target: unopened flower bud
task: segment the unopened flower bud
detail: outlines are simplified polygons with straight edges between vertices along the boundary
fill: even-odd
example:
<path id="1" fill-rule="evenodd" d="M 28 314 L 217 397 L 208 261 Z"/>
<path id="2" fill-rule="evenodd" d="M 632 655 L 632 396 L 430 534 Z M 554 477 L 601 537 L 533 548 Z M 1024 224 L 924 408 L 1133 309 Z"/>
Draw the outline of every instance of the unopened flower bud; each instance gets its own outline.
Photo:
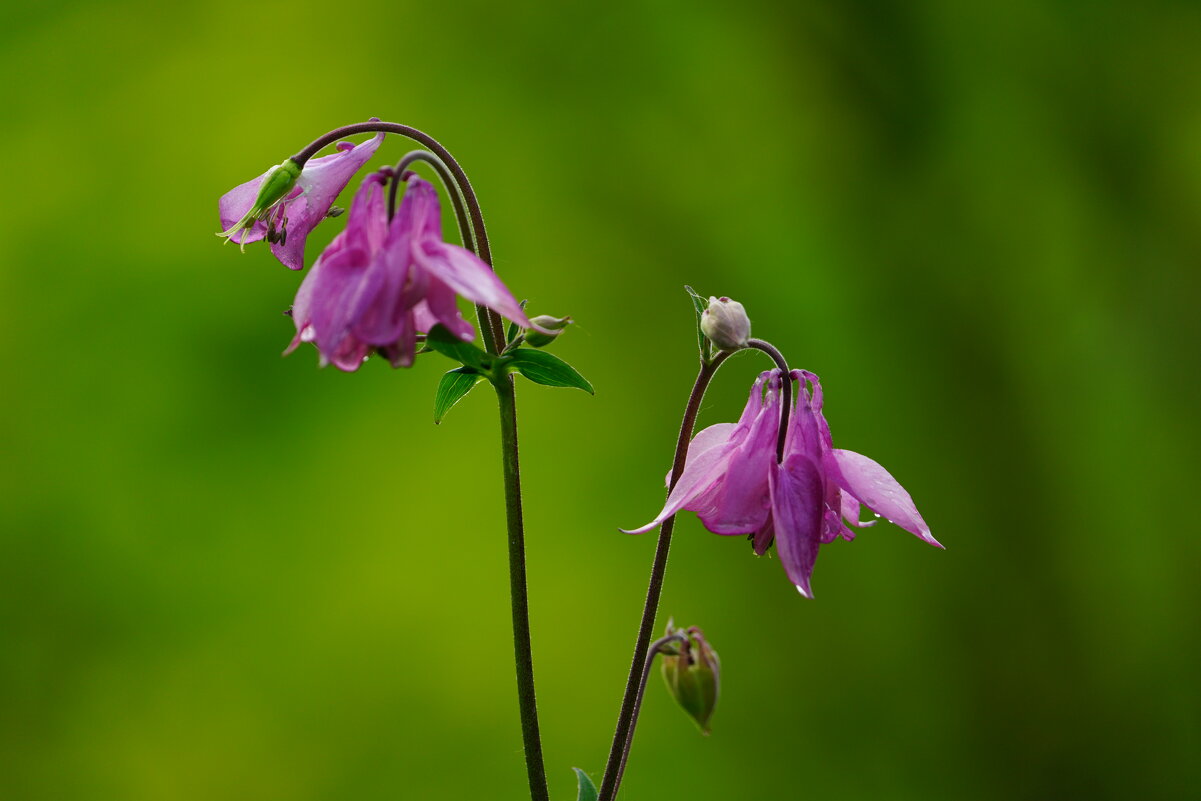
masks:
<path id="1" fill-rule="evenodd" d="M 720 685 L 720 665 L 719 658 L 706 641 L 700 629 L 694 626 L 686 630 L 676 629 L 669 620 L 667 635 L 680 635 L 685 639 L 677 641 L 675 649 L 662 651 L 662 673 L 670 693 L 696 723 L 704 735 L 710 732 L 709 722 L 717 703 Z"/>
<path id="2" fill-rule="evenodd" d="M 268 213 L 290 194 L 295 187 L 302 170 L 301 166 L 289 158 L 269 172 L 263 180 L 254 203 L 243 217 L 226 230 L 217 235 L 230 242 L 242 232 L 251 230 L 260 221 L 268 218 Z M 273 219 L 269 222 L 268 240 L 274 243 L 285 243 L 286 225 L 281 225 L 277 228 Z M 245 236 L 243 235 L 239 243 L 245 245 Z"/>
<path id="3" fill-rule="evenodd" d="M 702 331 L 719 349 L 733 351 L 746 347 L 751 328 L 749 319 L 742 304 L 725 297 L 710 297 L 710 304 L 702 315 L 700 325 Z"/>
<path id="4" fill-rule="evenodd" d="M 289 157 L 269 173 L 261 186 L 253 208 L 265 211 L 287 195 L 294 187 L 301 172 L 301 167 Z"/>
<path id="5" fill-rule="evenodd" d="M 558 318 L 548 315 L 538 315 L 529 320 L 535 327 L 526 330 L 524 341 L 533 347 L 540 348 L 550 344 L 569 325 L 574 321 L 569 317 Z"/>

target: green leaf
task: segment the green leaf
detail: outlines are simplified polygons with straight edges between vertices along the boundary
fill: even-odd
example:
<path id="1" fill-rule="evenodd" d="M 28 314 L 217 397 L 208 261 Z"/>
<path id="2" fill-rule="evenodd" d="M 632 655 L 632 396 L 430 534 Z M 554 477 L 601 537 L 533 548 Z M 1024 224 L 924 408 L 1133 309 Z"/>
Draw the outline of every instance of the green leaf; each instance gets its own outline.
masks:
<path id="1" fill-rule="evenodd" d="M 447 372 L 442 378 L 436 390 L 434 409 L 434 418 L 435 424 L 439 424 L 447 412 L 472 389 L 482 377 L 474 368 L 462 367 Z"/>
<path id="2" fill-rule="evenodd" d="M 581 374 L 560 358 L 545 351 L 524 348 L 520 348 L 508 355 L 506 360 L 510 368 L 519 372 L 533 382 L 544 385 L 558 387 L 576 387 L 595 395 L 593 387 Z"/>
<path id="3" fill-rule="evenodd" d="M 477 346 L 470 342 L 464 342 L 454 335 L 443 326 L 437 325 L 432 328 L 427 337 L 426 344 L 431 349 L 480 372 L 489 372 L 491 364 L 491 356 Z"/>
<path id="4" fill-rule="evenodd" d="M 702 331 L 701 326 L 701 320 L 704 312 L 708 306 L 708 300 L 698 294 L 692 287 L 685 285 L 685 289 L 692 299 L 696 318 L 696 331 L 701 359 L 707 363 L 711 358 L 711 344 Z"/>
<path id="5" fill-rule="evenodd" d="M 577 801 L 596 801 L 598 797 L 598 792 L 595 786 L 589 777 L 580 768 L 573 768 L 577 776 L 578 782 L 578 792 Z"/>

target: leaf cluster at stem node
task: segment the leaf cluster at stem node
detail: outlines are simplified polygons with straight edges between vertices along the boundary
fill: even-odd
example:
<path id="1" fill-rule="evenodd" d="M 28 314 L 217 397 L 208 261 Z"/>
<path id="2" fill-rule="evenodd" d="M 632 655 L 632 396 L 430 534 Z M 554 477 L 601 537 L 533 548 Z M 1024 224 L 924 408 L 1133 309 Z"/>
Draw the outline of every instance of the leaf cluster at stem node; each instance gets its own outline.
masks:
<path id="1" fill-rule="evenodd" d="M 452 406 L 468 394 L 482 378 L 498 386 L 512 373 L 520 374 L 535 383 L 553 387 L 574 387 L 595 395 L 594 387 L 576 370 L 561 358 L 545 351 L 518 347 L 499 354 L 488 353 L 473 343 L 462 341 L 442 326 L 436 326 L 429 332 L 425 346 L 463 365 L 451 370 L 442 377 L 435 394 L 435 423 L 439 423 Z"/>

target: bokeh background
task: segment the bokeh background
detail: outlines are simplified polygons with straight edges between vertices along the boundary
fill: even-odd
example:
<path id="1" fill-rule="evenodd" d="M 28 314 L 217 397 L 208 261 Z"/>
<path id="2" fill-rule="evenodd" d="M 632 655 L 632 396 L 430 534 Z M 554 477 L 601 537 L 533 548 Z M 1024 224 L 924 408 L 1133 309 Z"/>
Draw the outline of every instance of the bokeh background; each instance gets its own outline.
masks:
<path id="1" fill-rule="evenodd" d="M 580 321 L 555 347 L 598 387 L 598 394 L 520 386 L 535 656 L 553 797 L 574 798 L 573 765 L 600 778 L 655 543 L 616 532 L 653 516 L 696 358 L 686 285 L 743 300 L 759 334 L 823 377 L 836 443 L 879 459 L 910 489 L 946 552 L 885 525 L 821 550 L 811 602 L 796 596 L 775 558 L 754 558 L 744 540 L 710 536 L 691 515 L 678 528 L 662 613 L 704 628 L 724 659 L 723 695 L 711 738 L 701 737 L 653 678 L 624 787 L 625 797 L 891 799 L 1185 798 L 1201 784 L 1197 490 L 1201 132 L 1201 8 L 1192 2 L 915 2 L 502 4 L 290 3 L 49 2 L 6 5 L 0 30 L 0 156 L 5 185 L 0 208 L 0 798 L 134 801 L 522 798 L 525 786 L 513 686 L 495 410 L 487 391 L 471 395 L 437 428 L 431 418 L 434 385 L 449 363 L 435 354 L 398 373 L 373 360 L 354 376 L 317 368 L 313 351 L 278 357 L 292 332 L 284 311 L 300 279 L 258 246 L 242 255 L 217 241 L 216 198 L 335 126 L 376 115 L 427 129 L 461 159 L 481 195 L 502 276 L 536 310 Z M 702 425 L 734 418 L 763 359 L 749 354 L 725 367 L 704 407 Z M 309 260 L 343 223 L 332 221 L 309 241 Z M 374 163 L 390 163 L 408 148 L 393 137 Z"/>

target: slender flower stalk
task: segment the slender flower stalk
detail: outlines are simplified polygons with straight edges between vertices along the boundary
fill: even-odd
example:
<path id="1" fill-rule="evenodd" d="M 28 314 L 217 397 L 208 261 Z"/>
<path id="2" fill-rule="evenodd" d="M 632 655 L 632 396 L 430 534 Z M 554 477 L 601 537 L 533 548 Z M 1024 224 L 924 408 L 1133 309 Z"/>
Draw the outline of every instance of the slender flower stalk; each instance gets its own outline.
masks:
<path id="1" fill-rule="evenodd" d="M 509 566 L 511 611 L 518 696 L 528 782 L 532 801 L 549 801 L 549 793 L 545 772 L 537 710 L 528 604 L 528 586 L 525 553 L 518 436 L 514 379 L 508 374 L 496 386 L 500 417 L 502 468 L 505 495 Z M 408 165 L 420 160 L 430 164 L 438 174 L 452 200 L 463 246 L 473 251 L 485 263 L 492 268 L 490 247 L 478 201 L 465 174 L 448 152 L 432 139 L 422 134 L 421 142 L 441 153 L 437 155 L 422 151 L 414 151 L 403 157 L 396 167 L 398 183 Z M 504 341 L 498 316 L 485 306 L 476 306 L 487 351 L 499 354 Z M 389 198 L 389 216 L 395 208 L 395 182 Z"/>
<path id="2" fill-rule="evenodd" d="M 612 801 L 616 796 L 632 739 L 633 728 L 640 697 L 639 687 L 644 686 L 647 657 L 662 589 L 675 521 L 675 514 L 662 521 L 652 568 L 651 575 L 630 669 L 614 736 L 599 794 L 599 801 Z M 714 375 L 731 353 L 722 351 L 710 361 L 703 362 L 686 406 L 677 441 L 669 486 L 669 494 L 683 472 L 697 416 L 706 391 Z"/>
<path id="3" fill-rule="evenodd" d="M 438 175 L 448 195 L 451 199 L 463 247 L 478 254 L 465 202 L 452 175 L 444 162 L 431 152 L 423 150 L 413 150 L 403 156 L 394 168 L 394 173 L 397 179 L 389 188 L 388 203 L 388 218 L 391 219 L 397 207 L 397 195 L 400 183 L 405 179 L 405 172 L 409 166 L 419 161 L 430 165 Z"/>
<path id="4" fill-rule="evenodd" d="M 655 658 L 668 643 L 687 641 L 685 635 L 681 633 L 673 633 L 660 638 L 649 645 L 643 664 L 634 700 L 630 722 L 630 728 L 626 743 L 622 750 L 621 757 L 616 769 L 613 791 L 615 795 L 624 773 L 642 704 L 648 679 Z"/>
<path id="5" fill-rule="evenodd" d="M 271 234 L 272 247 L 281 248 L 285 242 L 271 228 L 267 215 L 281 206 L 280 198 L 292 200 L 293 187 L 309 160 L 328 145 L 352 135 L 363 133 L 393 133 L 414 140 L 429 150 L 408 154 L 394 173 L 393 193 L 389 199 L 388 220 L 395 210 L 395 184 L 404 179 L 403 169 L 417 159 L 432 165 L 445 185 L 455 210 L 463 245 L 493 271 L 491 251 L 479 202 L 464 170 L 445 147 L 422 131 L 407 125 L 376 120 L 344 126 L 316 139 L 282 165 L 256 179 L 254 196 L 249 188 L 239 187 L 246 196 L 241 218 L 232 217 L 223 206 L 224 237 L 241 243 Z M 496 384 L 500 412 L 502 461 L 505 490 L 511 596 L 518 693 L 524 749 L 532 801 L 549 801 L 537 716 L 528 613 L 528 603 L 518 451 L 515 396 L 512 375 L 504 375 Z M 480 302 L 476 305 L 484 347 L 492 355 L 500 354 L 506 344 L 500 315 Z M 289 180 L 278 179 L 279 190 L 259 191 L 260 184 L 278 173 Z M 301 267 L 299 257 L 284 262 L 295 269 Z M 313 221 L 306 219 L 305 232 L 320 219 L 313 215 Z M 335 163 L 335 157 L 326 157 L 313 163 Z M 361 144 L 357 150 L 367 153 Z M 371 141 L 376 145 L 382 136 Z"/>
<path id="6" fill-rule="evenodd" d="M 660 598 L 676 515 L 673 513 L 662 520 L 651 576 L 630 671 L 615 733 L 599 794 L 599 801 L 612 801 L 616 798 L 631 745 L 641 697 L 640 687 L 645 686 L 648 649 Z M 726 350 L 718 353 L 711 361 L 703 362 L 688 402 L 680 430 L 668 486 L 669 498 L 684 471 L 697 415 L 707 387 L 719 367 L 735 350 Z M 763 351 L 787 376 L 788 366 L 783 354 L 771 344 L 761 339 L 748 339 L 744 347 Z M 785 416 L 790 403 L 790 383 L 784 380 L 781 398 Z M 783 453 L 784 439 L 782 433 L 778 439 L 777 460 Z M 782 429 L 786 428 L 787 416 L 781 419 Z"/>
<path id="7" fill-rule="evenodd" d="M 502 461 L 508 540 L 511 612 L 518 697 L 528 782 L 532 801 L 549 801 L 549 793 L 545 772 L 538 717 L 532 655 L 520 472 L 518 435 L 514 378 L 508 374 L 496 386 L 500 420 Z M 414 151 L 401 158 L 395 169 L 397 177 L 389 197 L 389 217 L 395 208 L 396 186 L 408 166 L 418 160 L 430 164 L 438 174 L 452 200 L 463 246 L 473 251 L 485 263 L 492 267 L 489 241 L 478 202 L 465 174 L 449 153 L 436 142 L 423 134 L 421 142 L 442 153 L 437 155 L 424 151 Z M 481 305 L 477 307 L 486 349 L 492 353 L 499 353 L 504 343 L 498 316 L 490 309 Z"/>
<path id="8" fill-rule="evenodd" d="M 791 381 L 784 380 L 781 392 L 782 407 L 777 444 L 777 462 L 783 461 L 791 402 Z M 760 350 L 768 355 L 774 362 L 783 375 L 787 376 L 790 371 L 786 360 L 783 355 L 776 347 L 761 339 L 750 339 L 747 343 L 747 347 Z"/>
<path id="9" fill-rule="evenodd" d="M 502 465 L 504 479 L 510 572 L 511 609 L 518 690 L 521 713 L 521 721 L 529 785 L 533 801 L 546 801 L 549 797 L 544 765 L 537 713 L 529 619 L 527 584 L 514 378 L 508 375 L 495 385 L 500 409 Z"/>

